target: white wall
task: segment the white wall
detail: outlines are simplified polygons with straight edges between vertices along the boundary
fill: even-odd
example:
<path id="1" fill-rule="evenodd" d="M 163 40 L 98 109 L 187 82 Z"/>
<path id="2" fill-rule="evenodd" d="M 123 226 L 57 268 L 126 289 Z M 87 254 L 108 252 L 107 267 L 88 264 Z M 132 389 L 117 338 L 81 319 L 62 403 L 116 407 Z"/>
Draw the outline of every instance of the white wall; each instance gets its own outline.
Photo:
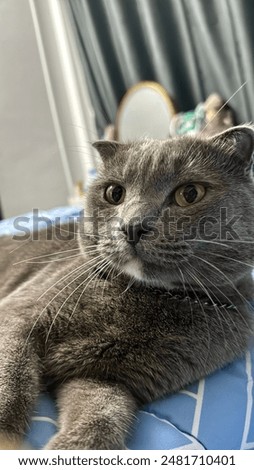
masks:
<path id="1" fill-rule="evenodd" d="M 81 110 L 74 115 L 65 105 L 69 103 L 74 107 L 75 99 L 78 105 L 85 99 L 89 101 L 89 97 L 83 98 L 85 81 L 81 76 L 81 92 L 75 82 L 75 73 L 72 79 L 72 90 L 68 94 L 70 78 L 64 89 L 63 86 L 65 75 L 71 78 L 71 73 L 62 73 L 58 61 L 68 48 L 68 42 L 62 46 L 63 50 L 58 53 L 57 47 L 60 47 L 54 34 L 54 24 L 49 28 L 53 16 L 58 14 L 67 4 L 62 0 L 26 0 L 0 0 L 0 195 L 3 217 L 17 215 L 35 208 L 46 209 L 61 205 L 67 205 L 72 191 L 72 185 L 79 179 L 85 179 L 85 155 L 91 152 L 84 147 L 84 155 L 82 155 L 83 142 L 77 132 L 88 139 L 88 135 L 84 126 L 93 130 L 91 141 L 96 137 L 90 108 L 89 125 L 84 124 Z M 52 99 L 49 103 L 49 87 L 45 85 L 45 66 L 43 69 L 38 47 L 38 29 L 35 35 L 31 4 L 34 5 L 34 15 L 39 14 L 46 45 L 46 53 L 49 57 L 53 81 L 53 94 L 58 100 L 62 122 L 65 127 L 62 131 L 69 140 L 59 139 L 59 135 L 56 131 L 56 119 L 52 120 Z M 66 161 L 63 165 L 63 152 L 67 158 L 67 172 Z M 89 109 L 87 101 L 82 109 Z M 66 57 L 61 58 L 66 68 Z M 61 26 L 58 16 L 55 21 Z M 50 53 L 54 49 L 55 59 Z M 51 9 L 54 8 L 53 15 Z"/>
<path id="2" fill-rule="evenodd" d="M 68 192 L 62 167 L 43 77 L 29 4 L 28 0 L 0 0 L 0 136 L 0 195 L 2 210 L 4 217 L 20 214 L 33 208 L 47 208 L 67 204 Z"/>

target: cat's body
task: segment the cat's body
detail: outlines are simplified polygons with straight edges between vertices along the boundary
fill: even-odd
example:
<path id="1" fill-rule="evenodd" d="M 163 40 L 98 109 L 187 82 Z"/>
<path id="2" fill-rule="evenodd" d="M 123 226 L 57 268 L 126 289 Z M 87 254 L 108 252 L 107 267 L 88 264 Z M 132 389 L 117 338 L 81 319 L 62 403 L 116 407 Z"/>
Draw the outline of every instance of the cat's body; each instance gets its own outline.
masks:
<path id="1" fill-rule="evenodd" d="M 4 443 L 17 441 L 24 431 L 37 394 L 47 380 L 55 390 L 60 411 L 60 431 L 49 444 L 48 448 L 122 448 L 137 406 L 176 390 L 231 361 L 246 349 L 252 330 L 252 317 L 248 302 L 253 296 L 251 269 L 254 259 L 254 247 L 250 242 L 254 233 L 253 183 L 248 171 L 253 147 L 253 131 L 248 127 L 235 130 L 208 142 L 183 139 L 161 143 L 151 142 L 129 145 L 102 143 L 97 144 L 105 165 L 89 193 L 85 221 L 81 220 L 78 236 L 73 234 L 74 226 L 64 227 L 70 234 L 61 242 L 54 230 L 40 233 L 38 241 L 15 242 L 5 238 L 0 239 L 1 260 L 0 313 L 1 332 L 0 349 L 0 434 Z M 207 236 L 204 227 L 214 230 L 220 236 L 215 239 Z M 190 227 L 195 228 L 194 236 L 185 237 Z M 168 207 L 172 218 L 169 233 Z M 201 201 L 193 204 L 192 198 L 199 197 Z M 188 205 L 181 205 L 185 197 L 189 200 Z M 230 232 L 225 240 L 225 228 Z"/>

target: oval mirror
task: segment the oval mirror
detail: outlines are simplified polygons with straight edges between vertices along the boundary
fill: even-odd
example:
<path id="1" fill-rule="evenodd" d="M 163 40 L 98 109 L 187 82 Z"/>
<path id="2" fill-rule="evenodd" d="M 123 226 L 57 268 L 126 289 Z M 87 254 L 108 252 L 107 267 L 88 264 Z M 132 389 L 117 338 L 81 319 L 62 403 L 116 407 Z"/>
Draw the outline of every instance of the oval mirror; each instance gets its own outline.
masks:
<path id="1" fill-rule="evenodd" d="M 173 115 L 177 112 L 172 100 L 163 86 L 156 82 L 146 81 L 142 81 L 130 88 L 126 93 L 122 99 L 119 106 L 116 119 L 116 136 L 117 140 L 124 142 L 132 140 L 140 140 L 146 138 L 165 139 L 169 137 L 170 122 Z"/>

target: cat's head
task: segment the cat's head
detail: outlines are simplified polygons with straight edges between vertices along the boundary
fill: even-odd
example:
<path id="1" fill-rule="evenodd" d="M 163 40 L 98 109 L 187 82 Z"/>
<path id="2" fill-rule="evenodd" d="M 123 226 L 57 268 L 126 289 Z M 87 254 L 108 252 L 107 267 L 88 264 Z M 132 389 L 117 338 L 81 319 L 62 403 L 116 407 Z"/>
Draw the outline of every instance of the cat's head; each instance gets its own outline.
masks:
<path id="1" fill-rule="evenodd" d="M 229 282 L 234 282 L 250 270 L 254 260 L 254 188 L 251 168 L 254 143 L 254 130 L 249 126 L 237 126 L 208 139 L 189 137 L 181 137 L 163 141 L 149 140 L 125 144 L 116 142 L 100 141 L 93 144 L 101 156 L 102 162 L 97 179 L 93 182 L 88 192 L 85 211 L 85 222 L 81 230 L 81 243 L 84 250 L 98 260 L 98 266 L 114 272 L 121 272 L 149 284 L 172 288 L 185 285 L 200 286 L 208 282 L 221 286 Z"/>

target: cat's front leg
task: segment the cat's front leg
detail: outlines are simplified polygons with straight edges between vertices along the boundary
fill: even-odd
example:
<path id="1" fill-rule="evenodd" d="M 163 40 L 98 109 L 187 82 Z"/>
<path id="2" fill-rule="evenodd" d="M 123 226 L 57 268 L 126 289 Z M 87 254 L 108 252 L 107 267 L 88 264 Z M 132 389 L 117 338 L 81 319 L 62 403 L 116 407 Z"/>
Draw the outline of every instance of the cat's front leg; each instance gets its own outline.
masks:
<path id="1" fill-rule="evenodd" d="M 58 450 L 65 449 L 125 449 L 124 443 L 129 430 L 133 421 L 136 405 L 135 400 L 125 387 L 120 385 L 81 379 L 74 379 L 66 384 L 62 385 L 58 392 L 58 405 L 60 413 L 59 422 L 60 427 L 58 433 L 51 439 L 46 448 Z"/>
<path id="2" fill-rule="evenodd" d="M 17 320 L 17 325 L 1 327 L 0 334 L 0 449 L 4 450 L 21 448 L 24 434 L 26 430 L 30 414 L 39 390 L 39 361 L 38 357 L 29 341 L 26 343 L 24 335 L 22 335 L 22 328 Z"/>

